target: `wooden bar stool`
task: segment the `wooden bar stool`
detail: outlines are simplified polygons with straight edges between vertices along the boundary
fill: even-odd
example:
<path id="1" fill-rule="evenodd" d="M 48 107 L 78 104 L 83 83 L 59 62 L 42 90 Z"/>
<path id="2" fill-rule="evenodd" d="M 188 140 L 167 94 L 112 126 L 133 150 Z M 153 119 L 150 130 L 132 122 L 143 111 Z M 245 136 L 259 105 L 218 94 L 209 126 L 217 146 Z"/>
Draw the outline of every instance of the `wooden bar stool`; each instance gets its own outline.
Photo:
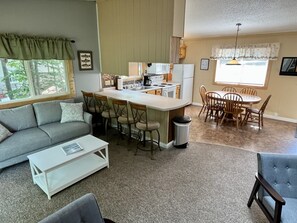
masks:
<path id="1" fill-rule="evenodd" d="M 117 116 L 113 110 L 111 108 L 108 103 L 108 99 L 107 96 L 97 95 L 99 94 L 94 94 L 94 98 L 96 103 L 96 107 L 98 111 L 101 115 L 104 120 L 105 131 L 107 142 L 108 140 L 108 133 L 107 129 L 108 127 L 108 123 L 111 123 L 111 119 L 113 118 L 117 118 Z"/>
<path id="2" fill-rule="evenodd" d="M 138 135 L 139 139 L 139 143 L 137 145 L 136 152 L 135 150 L 135 155 L 137 155 L 138 149 L 151 152 L 151 159 L 154 159 L 154 153 L 156 149 L 155 147 L 154 149 L 154 143 L 156 143 L 159 150 L 161 150 L 160 145 L 160 135 L 159 131 L 160 123 L 156 121 L 149 121 L 148 118 L 147 109 L 146 105 L 137 104 L 135 103 L 129 102 L 136 127 L 139 131 Z M 156 131 L 158 136 L 158 141 L 154 141 L 153 136 L 153 131 Z M 150 141 L 150 148 L 149 150 L 145 149 L 145 147 L 146 141 Z M 146 140 L 146 139 L 145 135 L 146 131 L 150 133 L 150 140 Z M 141 138 L 141 133 L 143 133 L 143 135 L 142 136 Z M 141 139 L 142 137 L 143 137 L 142 141 Z"/>
<path id="3" fill-rule="evenodd" d="M 132 116 L 129 115 L 128 106 L 128 102 L 125 100 L 111 99 L 113 107 L 113 109 L 117 117 L 117 122 L 118 130 L 121 136 L 122 136 L 123 129 L 122 127 L 123 125 L 127 125 L 128 129 L 128 144 L 130 143 L 131 137 L 131 125 L 134 124 L 134 120 Z"/>

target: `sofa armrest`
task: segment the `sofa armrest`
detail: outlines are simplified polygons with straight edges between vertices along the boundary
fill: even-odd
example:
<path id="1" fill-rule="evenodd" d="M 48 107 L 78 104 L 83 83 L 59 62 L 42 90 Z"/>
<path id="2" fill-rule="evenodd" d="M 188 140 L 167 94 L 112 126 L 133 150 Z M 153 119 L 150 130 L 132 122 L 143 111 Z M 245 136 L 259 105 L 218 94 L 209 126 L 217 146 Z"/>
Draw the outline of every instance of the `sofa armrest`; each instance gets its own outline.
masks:
<path id="1" fill-rule="evenodd" d="M 89 124 L 90 130 L 90 134 L 93 135 L 93 131 L 92 120 L 92 114 L 85 112 L 83 114 L 84 121 L 88 124 Z"/>

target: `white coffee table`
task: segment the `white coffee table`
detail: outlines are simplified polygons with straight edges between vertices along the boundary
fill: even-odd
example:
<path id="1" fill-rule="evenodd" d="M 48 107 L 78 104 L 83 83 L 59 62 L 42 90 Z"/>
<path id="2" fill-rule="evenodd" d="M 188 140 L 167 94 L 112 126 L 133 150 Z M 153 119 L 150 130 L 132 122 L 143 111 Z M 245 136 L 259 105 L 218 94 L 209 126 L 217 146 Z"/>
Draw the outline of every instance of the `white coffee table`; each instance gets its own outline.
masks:
<path id="1" fill-rule="evenodd" d="M 86 177 L 105 167 L 109 168 L 108 147 L 108 143 L 91 135 L 87 135 L 67 142 L 47 149 L 28 156 L 33 180 L 33 183 L 38 185 L 47 195 L 50 200 L 51 196 Z M 76 142 L 80 144 L 83 150 L 69 155 L 66 155 L 61 147 L 70 144 Z"/>

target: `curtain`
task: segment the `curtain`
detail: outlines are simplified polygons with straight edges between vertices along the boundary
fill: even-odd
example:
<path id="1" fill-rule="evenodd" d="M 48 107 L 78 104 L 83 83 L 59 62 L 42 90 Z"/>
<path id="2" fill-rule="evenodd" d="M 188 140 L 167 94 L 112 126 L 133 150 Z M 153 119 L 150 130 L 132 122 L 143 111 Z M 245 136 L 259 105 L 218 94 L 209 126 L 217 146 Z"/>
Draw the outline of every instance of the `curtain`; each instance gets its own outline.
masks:
<path id="1" fill-rule="evenodd" d="M 275 60 L 279 57 L 278 56 L 280 45 L 280 43 L 264 43 L 260 44 L 256 44 L 242 45 L 237 47 L 235 57 L 238 59 L 242 58 L 251 59 L 262 59 Z M 214 46 L 212 49 L 212 54 L 210 58 L 215 60 L 220 59 L 232 59 L 234 56 L 234 52 L 235 48 L 231 46 Z"/>
<path id="2" fill-rule="evenodd" d="M 49 59 L 66 60 L 70 60 L 74 59 L 74 55 L 71 44 L 70 40 L 63 38 L 40 37 L 34 36 L 28 36 L 12 34 L 0 34 L 0 58 L 15 59 L 23 60 L 40 59 Z"/>

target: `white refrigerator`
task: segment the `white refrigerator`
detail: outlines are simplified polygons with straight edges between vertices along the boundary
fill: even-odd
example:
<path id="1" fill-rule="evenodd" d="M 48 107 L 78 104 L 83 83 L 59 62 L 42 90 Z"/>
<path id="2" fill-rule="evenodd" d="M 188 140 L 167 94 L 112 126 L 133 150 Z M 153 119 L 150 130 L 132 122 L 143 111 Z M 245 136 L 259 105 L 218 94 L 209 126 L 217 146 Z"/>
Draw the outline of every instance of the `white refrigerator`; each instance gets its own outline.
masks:
<path id="1" fill-rule="evenodd" d="M 176 82 L 181 83 L 181 99 L 187 100 L 190 104 L 192 103 L 194 79 L 194 64 L 174 64 L 172 72 L 172 82 Z"/>

